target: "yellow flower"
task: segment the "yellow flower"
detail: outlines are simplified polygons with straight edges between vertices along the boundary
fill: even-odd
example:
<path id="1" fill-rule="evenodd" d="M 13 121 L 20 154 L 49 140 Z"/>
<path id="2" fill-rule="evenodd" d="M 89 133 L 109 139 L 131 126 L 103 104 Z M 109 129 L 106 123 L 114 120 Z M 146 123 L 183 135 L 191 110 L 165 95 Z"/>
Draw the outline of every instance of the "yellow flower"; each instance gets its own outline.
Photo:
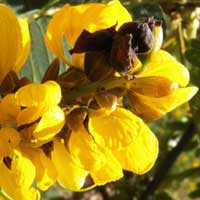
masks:
<path id="1" fill-rule="evenodd" d="M 128 170 L 136 174 L 143 174 L 150 170 L 156 161 L 158 154 L 158 143 L 157 139 L 147 126 L 143 122 L 142 120 L 129 111 L 125 109 L 117 107 L 118 108 L 114 111 L 107 112 L 106 109 L 92 110 L 90 111 L 88 125 L 88 130 L 80 122 L 78 126 L 74 125 L 74 121 L 67 118 L 67 122 L 73 124 L 69 124 L 71 131 L 67 145 L 62 140 L 54 139 L 54 148 L 52 152 L 52 160 L 58 172 L 58 182 L 64 187 L 76 191 L 82 191 L 120 179 L 123 176 L 122 169 Z M 92 184 L 86 187 L 84 184 L 87 179 L 89 176 L 92 180 Z M 81 121 L 80 116 L 77 116 L 77 120 Z"/>
<path id="2" fill-rule="evenodd" d="M 23 19 L 18 20 L 16 16 L 12 10 L 8 7 L 2 4 L 0 4 L 0 28 L 1 26 L 0 35 L 1 40 L 0 49 L 0 82 L 3 80 L 7 73 L 11 70 L 18 72 L 22 66 L 24 64 L 29 52 L 30 46 L 30 37 L 29 33 L 27 20 Z"/>
<path id="3" fill-rule="evenodd" d="M 88 128 L 96 143 L 105 148 L 111 149 L 113 153 L 122 166 L 122 168 L 133 172 L 137 174 L 143 174 L 150 170 L 155 162 L 157 158 L 158 154 L 158 143 L 157 139 L 148 127 L 144 123 L 142 120 L 129 111 L 125 109 L 119 107 L 114 111 L 109 114 L 109 115 L 105 113 L 100 115 L 97 114 L 98 111 L 93 111 L 89 116 Z"/>
<path id="4" fill-rule="evenodd" d="M 34 164 L 36 171 L 35 179 L 36 183 L 37 186 L 40 190 L 45 191 L 54 184 L 57 178 L 57 174 L 56 169 L 52 161 L 47 157 L 42 149 L 36 148 L 29 148 L 23 147 L 21 144 L 20 149 L 20 150 L 23 154 L 25 156 Z"/>
<path id="5" fill-rule="evenodd" d="M 58 105 L 61 100 L 61 91 L 60 87 L 56 82 L 52 81 L 48 81 L 43 84 L 33 83 L 20 88 L 16 93 L 15 96 L 17 104 L 24 108 L 17 114 L 17 126 L 31 125 L 24 129 L 23 132 L 31 132 L 33 138 L 38 140 L 45 141 L 52 139 L 54 135 L 56 135 L 62 128 L 64 124 L 65 120 L 64 113 Z"/>
<path id="6" fill-rule="evenodd" d="M 12 199 L 19 200 L 25 200 L 38 199 L 39 195 L 38 191 L 35 189 L 31 187 L 33 183 L 33 181 L 35 177 L 35 167 L 32 162 L 21 154 L 20 151 L 17 150 L 16 149 L 12 155 L 12 159 L 6 163 L 6 161 L 1 163 L 0 166 L 0 175 L 1 177 L 0 182 L 0 186 Z"/>
<path id="7" fill-rule="evenodd" d="M 58 178 L 59 182 L 62 186 L 71 190 L 78 191 L 82 191 L 90 189 L 96 186 L 105 184 L 109 182 L 117 180 L 123 176 L 122 169 L 121 165 L 109 150 L 102 148 L 92 140 L 92 137 L 88 134 L 86 130 L 81 129 L 80 132 L 72 132 L 69 142 L 69 153 L 63 144 L 57 140 L 54 140 L 54 149 L 52 152 L 52 160 L 58 172 Z M 92 184 L 85 188 L 84 185 L 87 176 L 90 176 L 92 179 Z"/>
<path id="8" fill-rule="evenodd" d="M 175 58 L 165 51 L 159 50 L 151 55 L 149 60 L 146 64 L 146 68 L 130 82 L 129 87 L 127 91 L 127 96 L 128 96 L 133 107 L 135 113 L 139 116 L 143 118 L 148 120 L 157 119 L 161 117 L 175 108 L 184 103 L 188 101 L 195 95 L 199 88 L 193 86 L 187 87 L 189 80 L 189 72 L 182 64 L 175 60 Z"/>
<path id="9" fill-rule="evenodd" d="M 0 124 L 4 125 L 17 124 L 17 116 L 19 113 L 21 109 L 20 106 L 17 102 L 14 94 L 8 94 L 1 100 L 0 105 Z"/>
<path id="10" fill-rule="evenodd" d="M 89 116 L 89 122 L 88 124 L 89 130 L 92 135 L 97 143 L 104 147 L 108 147 L 109 148 L 115 150 L 121 149 L 131 144 L 133 141 L 138 135 L 141 128 L 141 127 L 145 126 L 143 122 L 136 116 L 126 109 L 118 108 L 115 111 L 108 113 L 103 109 L 102 111 L 98 110 L 96 111 L 92 111 L 90 115 Z M 101 112 L 100 114 L 98 113 Z"/>
<path id="11" fill-rule="evenodd" d="M 16 130 L 13 128 L 1 128 L 0 131 L 0 162 L 2 161 L 3 157 L 9 156 L 13 151 L 13 149 L 17 147 L 19 145 L 20 141 L 20 133 Z"/>
<path id="12" fill-rule="evenodd" d="M 52 152 L 52 160 L 56 168 L 58 175 L 58 180 L 60 184 L 64 187 L 74 191 L 79 190 L 83 187 L 85 179 L 88 174 L 89 173 L 85 170 L 75 165 L 75 163 L 73 162 L 71 157 L 69 153 L 66 149 L 63 143 L 56 139 L 55 138 L 53 142 L 54 144 L 54 149 Z"/>
<path id="13" fill-rule="evenodd" d="M 132 20 L 130 15 L 128 12 L 121 4 L 118 0 L 112 0 L 108 4 L 96 3 L 85 4 L 76 6 L 72 6 L 66 5 L 59 11 L 58 11 L 50 22 L 47 30 L 45 39 L 48 46 L 50 50 L 66 63 L 70 63 L 70 65 L 81 68 L 83 67 L 84 54 L 73 54 L 71 63 L 64 55 L 62 47 L 62 38 L 64 37 L 67 41 L 70 48 L 73 48 L 76 41 L 78 37 L 84 29 L 90 32 L 92 32 L 110 27 L 116 24 L 118 28 L 124 23 Z"/>

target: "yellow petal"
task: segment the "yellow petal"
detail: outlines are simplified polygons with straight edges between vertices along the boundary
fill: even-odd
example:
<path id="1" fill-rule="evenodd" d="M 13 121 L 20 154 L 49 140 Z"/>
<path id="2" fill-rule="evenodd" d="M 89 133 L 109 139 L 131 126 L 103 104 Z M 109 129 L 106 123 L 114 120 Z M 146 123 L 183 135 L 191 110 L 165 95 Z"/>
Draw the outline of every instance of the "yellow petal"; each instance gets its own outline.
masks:
<path id="1" fill-rule="evenodd" d="M 39 200 L 40 198 L 40 192 L 36 189 L 32 187 L 27 190 L 21 192 L 23 192 L 23 197 L 17 199 L 22 200 Z"/>
<path id="2" fill-rule="evenodd" d="M 12 198 L 12 199 L 17 200 L 35 200 L 39 199 L 40 194 L 39 193 L 36 189 L 32 188 L 30 188 L 26 189 L 20 186 L 13 171 L 12 171 L 6 167 L 4 163 L 3 163 L 1 164 L 0 165 L 0 174 L 1 178 L 0 181 L 0 185 L 1 189 L 6 192 L 6 194 Z M 31 168 L 30 169 L 31 171 Z"/>
<path id="3" fill-rule="evenodd" d="M 23 155 L 17 149 L 15 152 L 16 156 L 14 158 L 11 163 L 11 170 L 15 178 L 18 185 L 24 189 L 26 189 L 30 188 L 34 180 L 36 173 L 34 164 L 28 158 Z"/>
<path id="4" fill-rule="evenodd" d="M 175 108 L 188 101 L 195 95 L 199 88 L 195 87 L 187 87 L 185 88 L 179 88 L 173 91 L 170 95 L 158 98 L 150 97 L 135 93 L 135 95 L 130 97 L 132 104 L 133 107 L 137 115 L 143 118 L 148 120 L 157 119 L 161 117 L 168 112 L 169 112 Z"/>
<path id="5" fill-rule="evenodd" d="M 69 143 L 68 143 L 70 154 L 74 162 L 80 167 L 88 171 L 97 170 L 102 167 L 105 163 L 106 162 L 106 158 L 104 154 L 101 150 L 100 146 L 97 145 L 94 141 L 92 137 L 83 127 L 82 129 L 76 132 L 72 132 L 70 136 Z"/>
<path id="6" fill-rule="evenodd" d="M 13 68 L 14 71 L 17 72 L 18 72 L 25 62 L 29 54 L 30 48 L 30 42 L 31 44 L 29 29 L 28 24 L 28 20 L 26 19 L 19 19 L 19 23 L 22 37 L 22 45 L 20 51 L 19 49 L 19 54 L 16 61 L 15 66 Z"/>
<path id="7" fill-rule="evenodd" d="M 53 105 L 55 105 L 59 103 L 61 99 L 61 91 L 60 87 L 56 82 L 52 81 L 48 81 L 43 84 L 36 83 L 32 83 L 20 88 L 17 92 L 16 91 L 15 97 L 20 105 L 24 107 L 41 106 L 47 108 Z"/>
<path id="8" fill-rule="evenodd" d="M 27 158 L 23 155 L 21 153 L 19 150 L 15 150 L 13 154 L 12 161 L 11 159 L 10 169 L 2 162 L 0 165 L 0 175 L 1 177 L 0 182 L 0 186 L 8 195 L 14 199 L 19 200 L 32 200 L 26 195 L 30 192 L 35 176 L 35 168 L 32 162 Z"/>
<path id="9" fill-rule="evenodd" d="M 23 109 L 18 113 L 17 118 L 17 125 L 19 126 L 32 123 L 33 122 L 34 122 L 40 118 L 46 111 L 46 109 L 45 109 L 41 106 L 31 106 L 33 107 L 28 107 L 24 109 Z"/>
<path id="10" fill-rule="evenodd" d="M 9 94 L 5 96 L 2 100 L 0 104 L 0 124 L 16 124 L 17 118 L 17 116 L 20 111 L 21 110 L 19 105 L 16 100 L 14 94 Z"/>
<path id="11" fill-rule="evenodd" d="M 67 63 L 66 59 L 64 56 L 63 50 L 62 47 L 62 38 L 64 34 L 64 28 L 66 25 L 66 21 L 67 19 L 67 21 L 69 20 L 65 17 L 66 13 L 64 12 L 68 11 L 69 5 L 65 5 L 61 10 L 56 13 L 48 25 L 47 31 L 45 36 L 45 40 L 47 44 L 49 49 L 59 58 L 61 59 L 66 63 Z M 62 19 L 66 19 L 66 20 L 65 20 Z"/>
<path id="12" fill-rule="evenodd" d="M 82 31 L 85 29 L 91 32 L 107 28 L 116 24 L 117 24 L 117 28 L 126 22 L 131 21 L 131 17 L 127 10 L 124 8 L 118 0 L 114 0 L 106 4 L 98 3 L 84 4 L 76 6 L 72 6 L 66 5 L 57 13 L 49 23 L 46 35 L 46 41 L 49 48 L 54 53 L 60 58 L 66 61 L 63 54 L 61 41 L 63 36 L 64 35 L 71 49 L 74 46 L 75 42 Z M 79 55 L 73 55 L 73 61 L 72 65 L 78 67 L 83 68 L 83 54 Z"/>
<path id="13" fill-rule="evenodd" d="M 100 169 L 93 171 L 91 171 L 90 174 L 93 180 L 96 185 L 103 185 L 107 183 L 115 181 L 123 177 L 122 167 L 121 165 L 116 159 L 109 151 L 105 150 L 105 154 L 107 159 L 107 161 L 104 166 L 103 165 Z"/>
<path id="14" fill-rule="evenodd" d="M 130 91 L 128 91 L 128 93 L 135 92 L 145 95 L 145 96 L 158 97 L 166 96 L 173 92 L 173 90 L 177 88 L 178 86 L 177 84 L 172 82 L 168 79 L 163 77 L 155 76 L 148 76 L 150 77 L 145 77 L 137 78 L 133 79 L 130 84 Z"/>
<path id="15" fill-rule="evenodd" d="M 162 25 L 158 23 L 157 25 L 156 23 L 153 30 L 154 34 L 154 43 L 153 47 L 151 51 L 151 53 L 155 53 L 159 50 L 160 50 L 161 47 L 163 42 L 163 30 Z"/>
<path id="16" fill-rule="evenodd" d="M 40 157 L 41 165 L 35 164 L 37 171 L 36 178 L 37 186 L 40 190 L 45 191 L 55 183 L 57 177 L 57 173 L 55 167 L 50 159 L 49 160 L 43 152 L 38 156 Z"/>
<path id="17" fill-rule="evenodd" d="M 27 148 L 21 147 L 21 149 L 26 156 L 32 161 L 36 168 L 36 178 L 35 176 L 37 186 L 40 190 L 44 191 L 46 190 L 55 183 L 57 177 L 57 173 L 55 167 L 50 159 L 46 157 L 46 156 L 42 150 L 38 148 Z"/>
<path id="18" fill-rule="evenodd" d="M 55 107 L 51 107 L 46 113 L 44 113 L 35 130 L 34 131 L 33 135 L 36 139 L 41 140 L 47 140 L 51 138 L 61 131 L 62 127 L 64 126 L 65 120 L 64 112 L 62 110 L 59 106 L 53 106 Z"/>
<path id="19" fill-rule="evenodd" d="M 18 131 L 13 128 L 1 128 L 0 131 L 0 157 L 9 156 L 15 147 L 16 148 L 19 144 L 20 140 L 20 136 Z"/>
<path id="20" fill-rule="evenodd" d="M 127 110 L 122 108 L 117 108 L 116 110 L 109 115 L 96 115 L 96 111 L 94 111 L 90 114 L 89 119 L 88 127 L 91 134 L 94 138 L 95 141 L 103 147 L 108 147 L 112 149 L 120 149 L 130 144 L 137 136 L 139 132 L 143 126 L 143 124 L 142 120 L 135 116 L 134 114 Z"/>
<path id="21" fill-rule="evenodd" d="M 182 86 L 186 86 L 189 82 L 189 73 L 188 71 L 182 64 L 175 60 L 175 58 L 165 51 L 161 50 L 157 52 L 152 54 L 149 61 L 148 61 L 146 70 L 140 74 L 139 75 L 138 77 L 155 76 L 165 77 L 166 78 L 173 82 L 180 84 Z"/>
<path id="22" fill-rule="evenodd" d="M 0 182 L 0 186 L 6 193 L 8 195 L 12 198 L 15 199 L 21 199 L 19 198 L 23 197 L 21 190 L 19 190 L 19 187 L 13 175 L 11 170 L 6 167 L 4 163 L 1 163 L 0 166 L 0 177 L 1 175 Z"/>
<path id="23" fill-rule="evenodd" d="M 55 139 L 54 142 L 54 148 L 52 152 L 52 160 L 56 168 L 58 175 L 58 179 L 60 184 L 66 188 L 71 189 L 69 190 L 77 191 L 81 189 L 81 188 L 84 184 L 85 179 L 88 174 L 88 172 L 75 165 L 70 156 L 70 155 L 65 148 L 64 144 Z"/>
<path id="24" fill-rule="evenodd" d="M 23 129 L 20 132 L 21 140 L 21 144 L 22 144 L 26 147 L 32 148 L 36 148 L 40 147 L 45 144 L 51 141 L 53 139 L 51 138 L 47 139 L 49 140 L 39 140 L 35 138 L 34 137 L 33 135 L 34 131 L 36 128 L 38 124 L 36 121 L 35 123 L 31 124 L 29 124 L 26 128 L 26 126 L 21 128 Z"/>
<path id="25" fill-rule="evenodd" d="M 123 169 L 134 172 L 136 174 L 143 174 L 150 170 L 153 166 L 157 158 L 158 154 L 158 141 L 154 134 L 153 134 L 147 126 L 141 127 L 141 131 L 138 137 L 127 147 L 119 151 L 113 151 L 114 154 L 121 164 L 123 168 Z"/>
<path id="26" fill-rule="evenodd" d="M 1 29 L 0 34 L 1 41 L 0 46 L 0 83 L 6 75 L 15 65 L 19 52 L 21 48 L 22 38 L 20 26 L 16 16 L 12 10 L 8 7 L 2 4 L 0 4 L 0 25 Z"/>

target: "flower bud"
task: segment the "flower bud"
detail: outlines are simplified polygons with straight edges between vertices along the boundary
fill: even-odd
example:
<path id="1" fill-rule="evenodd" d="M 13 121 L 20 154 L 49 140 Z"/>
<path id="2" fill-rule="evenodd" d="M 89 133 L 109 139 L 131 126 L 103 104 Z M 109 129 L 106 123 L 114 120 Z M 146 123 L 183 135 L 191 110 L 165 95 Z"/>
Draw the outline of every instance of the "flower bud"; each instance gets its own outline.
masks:
<path id="1" fill-rule="evenodd" d="M 96 93 L 95 98 L 97 102 L 100 107 L 103 107 L 110 110 L 110 111 L 114 111 L 116 109 L 117 105 L 117 97 L 114 95 L 105 90 L 101 90 Z"/>
<path id="2" fill-rule="evenodd" d="M 77 109 L 73 109 L 66 117 L 67 124 L 72 131 L 77 131 L 82 127 L 83 127 L 84 120 L 86 119 L 87 115 L 87 109 L 85 108 L 75 108 Z"/>

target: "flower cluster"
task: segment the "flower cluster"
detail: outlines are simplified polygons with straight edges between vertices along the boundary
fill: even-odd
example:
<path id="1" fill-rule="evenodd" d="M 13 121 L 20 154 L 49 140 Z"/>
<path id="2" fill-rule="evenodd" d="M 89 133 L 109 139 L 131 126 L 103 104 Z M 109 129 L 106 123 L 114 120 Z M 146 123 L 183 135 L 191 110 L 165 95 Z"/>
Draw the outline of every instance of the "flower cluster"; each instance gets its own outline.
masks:
<path id="1" fill-rule="evenodd" d="M 198 89 L 194 86 L 189 86 L 189 73 L 186 68 L 168 53 L 160 49 L 162 42 L 162 32 L 161 23 L 150 19 L 132 22 L 131 16 L 118 0 L 112 0 L 108 4 L 94 3 L 75 6 L 66 5 L 55 14 L 48 25 L 45 39 L 49 48 L 57 57 L 65 62 L 70 68 L 62 74 L 52 74 L 57 70 L 50 70 L 57 66 L 55 61 L 44 76 L 42 83 L 32 83 L 26 78 L 19 79 L 16 74 L 25 62 L 30 50 L 30 38 L 27 20 L 17 18 L 11 9 L 0 3 L 0 37 L 2 38 L 0 54 L 0 92 L 2 96 L 0 104 L 0 187 L 10 198 L 18 200 L 27 199 L 39 199 L 40 195 L 38 190 L 45 191 L 57 182 L 62 186 L 74 191 L 82 191 L 120 179 L 123 175 L 123 170 L 127 170 L 140 175 L 149 171 L 153 166 L 158 156 L 158 141 L 156 137 L 143 120 L 153 120 L 161 117 L 194 96 Z M 62 41 L 64 37 L 71 48 L 66 51 L 72 53 L 72 59 L 68 60 L 63 52 Z M 131 110 L 123 108 L 122 97 L 128 97 L 130 104 Z M 11 26 L 13 31 L 8 30 Z"/>

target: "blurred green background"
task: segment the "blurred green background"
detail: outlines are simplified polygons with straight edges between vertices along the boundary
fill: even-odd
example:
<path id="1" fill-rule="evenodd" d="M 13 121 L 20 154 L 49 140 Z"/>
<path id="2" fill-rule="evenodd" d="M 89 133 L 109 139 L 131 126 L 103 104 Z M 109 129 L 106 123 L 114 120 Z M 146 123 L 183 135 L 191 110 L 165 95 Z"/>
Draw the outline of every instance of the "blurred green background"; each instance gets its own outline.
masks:
<path id="1" fill-rule="evenodd" d="M 124 178 L 114 183 L 110 183 L 104 186 L 96 188 L 90 191 L 81 193 L 76 193 L 62 189 L 57 185 L 41 195 L 43 200 L 141 200 L 179 200 L 200 199 L 200 138 L 199 134 L 200 128 L 200 95 L 199 93 L 187 104 L 183 105 L 161 119 L 148 124 L 152 129 L 159 139 L 160 145 L 160 150 L 159 157 L 153 169 L 145 175 L 141 176 L 137 176 L 128 172 L 124 172 Z M 182 0 L 178 1 L 170 0 L 163 1 L 155 0 L 120 0 L 132 15 L 135 20 L 143 17 L 152 16 L 157 19 L 162 20 L 164 31 L 164 42 L 162 48 L 168 51 L 187 67 L 190 71 L 191 75 L 191 83 L 200 88 L 200 1 Z M 105 0 L 22 0 L 0 0 L 1 3 L 5 3 L 11 6 L 19 16 L 25 16 L 29 18 L 29 22 L 32 39 L 31 53 L 27 62 L 20 75 L 27 75 L 34 81 L 40 81 L 42 76 L 54 57 L 48 50 L 45 45 L 43 36 L 45 32 L 49 20 L 55 11 L 65 3 L 76 4 L 94 2 L 109 2 Z M 64 69 L 64 64 L 61 68 Z"/>

